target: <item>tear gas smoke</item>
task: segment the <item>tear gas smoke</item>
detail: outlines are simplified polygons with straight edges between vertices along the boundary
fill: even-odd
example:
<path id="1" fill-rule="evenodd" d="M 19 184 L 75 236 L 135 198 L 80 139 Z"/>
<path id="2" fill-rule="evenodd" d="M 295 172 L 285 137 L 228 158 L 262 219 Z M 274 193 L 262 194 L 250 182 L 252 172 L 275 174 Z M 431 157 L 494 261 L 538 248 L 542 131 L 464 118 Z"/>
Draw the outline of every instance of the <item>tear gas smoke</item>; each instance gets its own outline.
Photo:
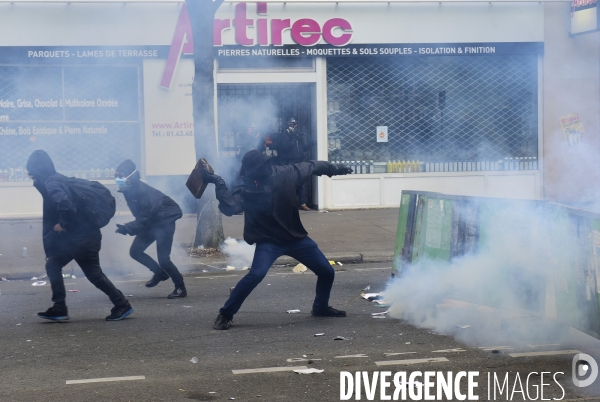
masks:
<path id="1" fill-rule="evenodd" d="M 580 267 L 575 268 L 572 257 L 569 253 L 569 244 L 590 239 L 575 239 L 575 230 L 559 223 L 556 215 L 552 215 L 537 204 L 529 202 L 524 206 L 520 203 L 495 210 L 489 226 L 480 236 L 478 250 L 448 262 L 434 259 L 422 259 L 403 271 L 387 287 L 384 298 L 391 305 L 389 312 L 391 317 L 403 319 L 416 326 L 434 329 L 437 333 L 450 334 L 467 343 L 481 346 L 500 345 L 516 346 L 528 343 L 569 342 L 569 326 L 589 322 L 590 310 L 579 305 L 570 307 L 567 298 L 579 289 L 572 287 L 573 279 L 581 275 Z M 591 307 L 596 289 L 595 278 L 590 278 L 594 286 L 588 294 Z M 466 325 L 470 328 L 459 328 Z M 600 341 L 594 340 L 597 346 Z"/>
<path id="2" fill-rule="evenodd" d="M 250 267 L 253 259 L 255 249 L 255 245 L 250 245 L 242 240 L 239 241 L 230 237 L 228 237 L 224 242 L 221 248 L 221 251 L 228 256 L 228 264 L 237 268 L 235 269 L 240 269 L 244 267 Z"/>

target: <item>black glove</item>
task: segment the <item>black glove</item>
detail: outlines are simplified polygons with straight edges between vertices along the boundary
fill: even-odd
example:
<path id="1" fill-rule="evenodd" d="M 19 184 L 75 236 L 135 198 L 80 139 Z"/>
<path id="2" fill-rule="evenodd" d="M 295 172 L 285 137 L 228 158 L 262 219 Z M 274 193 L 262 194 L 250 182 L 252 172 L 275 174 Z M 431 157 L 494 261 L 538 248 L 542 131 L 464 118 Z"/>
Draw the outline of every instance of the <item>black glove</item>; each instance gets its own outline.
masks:
<path id="1" fill-rule="evenodd" d="M 205 169 L 201 169 L 202 177 L 203 181 L 206 183 L 216 183 L 221 177 L 217 175 L 213 174 L 211 174 Z"/>
<path id="2" fill-rule="evenodd" d="M 346 175 L 352 173 L 353 171 L 352 169 L 342 164 L 336 164 L 338 165 L 334 165 L 336 169 L 335 170 L 335 175 Z"/>
<path id="3" fill-rule="evenodd" d="M 128 235 L 126 227 L 124 225 L 116 224 L 117 228 L 116 233 L 122 234 L 123 235 Z"/>

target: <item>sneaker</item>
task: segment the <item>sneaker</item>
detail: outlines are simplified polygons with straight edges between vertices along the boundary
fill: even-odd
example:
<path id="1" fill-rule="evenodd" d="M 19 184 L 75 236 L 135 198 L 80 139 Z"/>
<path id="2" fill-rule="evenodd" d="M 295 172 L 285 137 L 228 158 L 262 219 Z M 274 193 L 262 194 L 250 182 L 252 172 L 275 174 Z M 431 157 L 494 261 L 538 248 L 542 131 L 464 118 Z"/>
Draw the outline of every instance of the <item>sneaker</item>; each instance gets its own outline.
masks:
<path id="1" fill-rule="evenodd" d="M 151 280 L 147 281 L 145 285 L 145 286 L 149 288 L 157 286 L 161 281 L 164 281 L 170 278 L 168 274 L 164 271 L 163 271 L 159 274 L 154 274 Z"/>
<path id="2" fill-rule="evenodd" d="M 338 310 L 330 306 L 323 310 L 312 310 L 311 313 L 313 316 L 322 317 L 346 317 L 346 312 L 341 310 Z"/>
<path id="3" fill-rule="evenodd" d="M 213 325 L 213 328 L 217 330 L 226 330 L 230 328 L 232 324 L 232 320 L 227 318 L 223 315 L 219 314 L 216 319 Z"/>
<path id="4" fill-rule="evenodd" d="M 59 322 L 67 322 L 70 318 L 68 314 L 66 306 L 64 309 L 55 307 L 52 307 L 47 310 L 43 312 L 37 312 L 38 317 L 49 320 Z"/>
<path id="5" fill-rule="evenodd" d="M 186 287 L 176 287 L 174 291 L 170 294 L 168 296 L 169 299 L 182 298 L 186 297 L 187 296 L 187 292 L 185 288 Z"/>
<path id="6" fill-rule="evenodd" d="M 128 302 L 126 304 L 119 306 L 115 306 L 111 309 L 111 313 L 110 315 L 106 317 L 106 321 L 117 321 L 122 320 L 132 313 L 133 313 L 134 309 L 132 308 Z"/>
<path id="7" fill-rule="evenodd" d="M 302 204 L 299 208 L 300 210 L 307 211 L 311 211 L 311 210 L 305 203 L 303 206 Z"/>

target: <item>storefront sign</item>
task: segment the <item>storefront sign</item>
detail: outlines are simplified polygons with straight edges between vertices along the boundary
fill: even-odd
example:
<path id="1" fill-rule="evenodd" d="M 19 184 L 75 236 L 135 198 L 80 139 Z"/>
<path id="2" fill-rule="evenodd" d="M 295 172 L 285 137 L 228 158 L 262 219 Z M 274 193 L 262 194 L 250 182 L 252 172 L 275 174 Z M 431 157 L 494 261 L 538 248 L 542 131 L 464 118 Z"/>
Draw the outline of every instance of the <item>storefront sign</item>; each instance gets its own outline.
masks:
<path id="1" fill-rule="evenodd" d="M 350 56 L 463 56 L 486 55 L 510 55 L 541 54 L 543 50 L 543 43 L 518 42 L 520 43 L 471 43 L 449 44 L 433 44 L 429 43 L 423 44 L 408 43 L 404 44 L 352 44 L 341 47 L 326 45 L 319 45 L 308 48 L 296 45 L 288 45 L 283 47 L 259 47 L 230 46 L 219 48 L 214 47 L 214 54 L 218 57 L 270 57 L 275 56 L 306 57 L 327 56 L 331 57 Z"/>
<path id="2" fill-rule="evenodd" d="M 434 20 L 440 30 L 437 36 L 447 38 L 448 44 L 429 43 L 432 30 L 425 28 L 438 11 L 428 13 L 430 5 L 418 5 L 423 9 L 419 19 L 410 18 L 415 9 L 407 10 L 401 5 L 388 6 L 384 9 L 371 5 L 326 4 L 296 4 L 290 5 L 259 2 L 251 3 L 225 4 L 219 8 L 213 23 L 213 35 L 214 53 L 215 57 L 300 57 L 333 56 L 411 56 L 540 54 L 543 48 L 543 7 L 519 4 L 519 13 L 512 14 L 510 21 L 503 22 L 501 15 L 489 11 L 457 14 L 448 9 L 448 17 L 441 26 L 439 20 Z M 165 88 L 170 88 L 181 55 L 193 54 L 192 28 L 186 7 L 184 3 L 178 18 L 160 85 Z M 473 17 L 482 25 L 486 21 L 497 29 L 487 29 L 484 36 L 476 32 L 470 33 Z M 482 43 L 463 43 L 463 38 L 483 38 Z M 523 35 L 517 34 L 524 27 Z M 514 42 L 517 37 L 523 42 Z"/>
<path id="3" fill-rule="evenodd" d="M 564 136 L 564 137 L 567 142 L 569 146 L 574 145 L 583 141 L 584 130 L 583 125 L 577 113 L 571 113 L 560 118 L 560 121 Z"/>
<path id="4" fill-rule="evenodd" d="M 378 126 L 376 129 L 377 137 L 376 135 L 377 142 L 388 142 L 388 127 L 386 126 Z"/>
<path id="5" fill-rule="evenodd" d="M 578 34 L 596 31 L 598 30 L 598 7 L 597 0 L 573 0 L 571 8 L 571 34 Z"/>

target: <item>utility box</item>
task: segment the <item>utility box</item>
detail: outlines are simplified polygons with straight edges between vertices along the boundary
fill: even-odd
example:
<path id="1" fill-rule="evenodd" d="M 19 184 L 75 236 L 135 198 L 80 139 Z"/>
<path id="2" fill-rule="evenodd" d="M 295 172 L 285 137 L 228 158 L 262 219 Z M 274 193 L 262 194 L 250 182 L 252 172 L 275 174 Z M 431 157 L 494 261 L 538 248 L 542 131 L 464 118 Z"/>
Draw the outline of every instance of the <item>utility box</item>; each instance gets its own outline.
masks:
<path id="1" fill-rule="evenodd" d="M 453 295 L 456 299 L 494 308 L 501 304 L 493 287 L 508 288 L 519 300 L 519 305 L 533 315 L 563 323 L 600 339 L 600 215 L 542 201 L 536 201 L 457 196 L 426 192 L 402 191 L 392 276 L 400 277 L 409 270 L 418 268 L 423 261 L 437 261 L 450 269 L 462 259 L 480 256 L 490 256 L 501 269 L 487 272 L 485 264 L 481 264 L 482 275 L 488 275 L 485 285 L 492 291 Z"/>

